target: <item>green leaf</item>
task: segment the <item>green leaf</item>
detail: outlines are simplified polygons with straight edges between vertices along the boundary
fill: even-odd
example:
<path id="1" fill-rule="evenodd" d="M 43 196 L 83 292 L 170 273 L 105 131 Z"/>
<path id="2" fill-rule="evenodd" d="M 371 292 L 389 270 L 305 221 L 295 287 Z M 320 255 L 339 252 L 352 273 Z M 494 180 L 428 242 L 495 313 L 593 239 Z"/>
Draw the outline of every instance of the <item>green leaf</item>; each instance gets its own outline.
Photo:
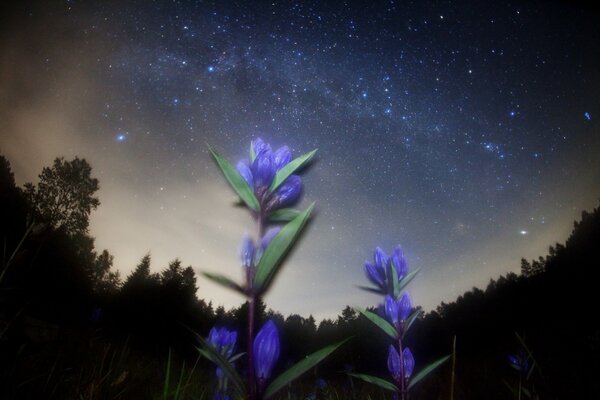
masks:
<path id="1" fill-rule="evenodd" d="M 398 333 L 394 326 L 389 323 L 388 321 L 376 314 L 370 311 L 359 308 L 355 309 L 376 325 L 383 331 L 387 334 L 394 339 L 398 339 Z"/>
<path id="2" fill-rule="evenodd" d="M 431 363 L 425 367 L 412 377 L 408 385 L 407 390 L 411 389 L 413 386 L 442 364 L 450 358 L 450 354 L 437 360 Z"/>
<path id="3" fill-rule="evenodd" d="M 205 339 L 198 335 L 196 335 L 197 339 L 199 340 L 202 347 L 197 347 L 197 349 L 201 355 L 218 365 L 223 371 L 225 375 L 232 383 L 234 387 L 241 397 L 246 393 L 244 384 L 240 376 L 235 370 L 230 362 L 213 348 Z"/>
<path id="4" fill-rule="evenodd" d="M 407 333 L 411 326 L 418 317 L 422 312 L 423 311 L 419 308 L 413 312 L 407 319 L 404 323 L 403 336 Z"/>
<path id="5" fill-rule="evenodd" d="M 314 156 L 318 149 L 316 149 L 293 160 L 289 163 L 285 165 L 282 169 L 277 172 L 270 187 L 269 186 L 269 191 L 271 192 L 278 188 L 286 179 L 298 169 L 303 166 L 311 160 Z"/>
<path id="6" fill-rule="evenodd" d="M 217 152 L 209 146 L 209 150 L 229 183 L 236 192 L 249 208 L 255 211 L 258 211 L 260 207 L 259 203 L 254 194 L 253 191 L 244 179 L 238 172 L 232 164 L 231 164 Z"/>
<path id="7" fill-rule="evenodd" d="M 368 292 L 380 294 L 385 294 L 385 291 L 381 289 L 368 286 L 355 285 L 356 287 L 360 289 L 365 290 Z"/>
<path id="8" fill-rule="evenodd" d="M 285 225 L 273 239 L 265 250 L 257 266 L 256 274 L 254 280 L 254 288 L 261 292 L 266 292 L 270 283 L 276 274 L 280 265 L 302 230 L 309 218 L 314 206 L 313 202 L 307 209 Z"/>
<path id="9" fill-rule="evenodd" d="M 301 213 L 300 211 L 292 208 L 283 208 L 270 213 L 268 217 L 269 221 L 276 222 L 287 222 L 292 220 Z"/>
<path id="10" fill-rule="evenodd" d="M 400 291 L 404 289 L 416 276 L 420 270 L 420 267 L 416 269 L 407 274 L 406 276 L 401 279 L 398 285 L 398 291 Z"/>
<path id="11" fill-rule="evenodd" d="M 397 299 L 399 295 L 400 291 L 399 286 L 398 272 L 391 259 L 390 258 L 389 264 L 390 262 L 390 268 L 387 270 L 391 272 L 391 288 L 393 295 L 394 299 Z"/>
<path id="12" fill-rule="evenodd" d="M 256 157 L 256 154 L 253 145 L 252 141 L 251 140 L 250 147 L 250 163 L 251 165 L 254 161 Z"/>
<path id="13" fill-rule="evenodd" d="M 278 391 L 284 387 L 293 380 L 297 378 L 320 362 L 328 356 L 345 342 L 349 339 L 345 339 L 339 343 L 325 347 L 307 356 L 302 360 L 284 372 L 276 378 L 273 381 L 267 388 L 263 397 L 266 399 L 274 395 Z"/>
<path id="14" fill-rule="evenodd" d="M 348 375 L 355 377 L 364 381 L 378 386 L 389 391 L 398 392 L 399 390 L 394 384 L 384 379 L 369 375 L 365 374 L 353 373 L 348 373 Z"/>
<path id="15" fill-rule="evenodd" d="M 214 282 L 219 284 L 223 286 L 234 290 L 240 293 L 245 294 L 244 288 L 229 278 L 222 275 L 208 272 L 202 272 L 202 276 L 203 275 Z"/>

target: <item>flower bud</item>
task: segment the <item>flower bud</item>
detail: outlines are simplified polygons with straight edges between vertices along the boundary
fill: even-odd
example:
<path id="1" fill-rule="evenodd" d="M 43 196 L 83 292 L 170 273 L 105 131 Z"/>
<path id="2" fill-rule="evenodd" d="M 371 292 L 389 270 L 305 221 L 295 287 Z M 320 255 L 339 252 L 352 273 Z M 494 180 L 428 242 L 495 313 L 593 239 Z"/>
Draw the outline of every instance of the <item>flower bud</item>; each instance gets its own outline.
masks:
<path id="1" fill-rule="evenodd" d="M 398 380 L 401 376 L 401 365 L 400 358 L 399 354 L 393 345 L 390 345 L 389 347 L 387 365 L 388 365 L 388 369 L 394 380 Z"/>
<path id="2" fill-rule="evenodd" d="M 300 196 L 302 189 L 302 185 L 301 178 L 297 175 L 291 175 L 279 186 L 273 195 L 273 199 L 277 202 L 277 207 L 281 207 L 290 205 L 297 201 Z"/>
<path id="3" fill-rule="evenodd" d="M 415 363 L 414 357 L 408 347 L 406 347 L 403 351 L 402 355 L 403 355 L 404 374 L 405 378 L 405 379 L 409 379 L 413 372 Z"/>
<path id="4" fill-rule="evenodd" d="M 288 146 L 282 146 L 274 152 L 274 162 L 276 169 L 276 171 L 278 171 L 286 165 L 292 160 L 292 155 L 291 151 Z"/>
<path id="5" fill-rule="evenodd" d="M 274 323 L 270 320 L 265 323 L 256 336 L 253 345 L 255 374 L 258 379 L 268 379 L 271 375 L 273 367 L 279 356 L 280 346 L 278 331 Z"/>
<path id="6" fill-rule="evenodd" d="M 266 189 L 270 186 L 275 175 L 275 166 L 273 160 L 273 154 L 268 147 L 259 153 L 257 153 L 256 158 L 252 164 L 251 169 L 254 182 L 255 191 L 259 191 L 260 188 Z"/>
<path id="7" fill-rule="evenodd" d="M 254 244 L 251 238 L 246 234 L 243 239 L 241 248 L 240 255 L 243 267 L 248 268 L 254 266 L 253 260 L 255 251 Z"/>
<path id="8" fill-rule="evenodd" d="M 254 185 L 253 176 L 251 171 L 248 165 L 243 161 L 239 161 L 236 166 L 236 168 L 238 172 L 244 179 L 253 190 Z"/>
<path id="9" fill-rule="evenodd" d="M 409 316 L 412 309 L 412 307 L 410 297 L 408 293 L 404 291 L 404 293 L 398 301 L 397 300 L 398 306 L 398 317 L 400 321 L 405 321 Z"/>
<path id="10" fill-rule="evenodd" d="M 385 283 L 385 272 L 381 269 L 377 268 L 377 266 L 368 262 L 364 262 L 364 270 L 369 280 L 376 285 L 380 287 L 384 287 Z"/>

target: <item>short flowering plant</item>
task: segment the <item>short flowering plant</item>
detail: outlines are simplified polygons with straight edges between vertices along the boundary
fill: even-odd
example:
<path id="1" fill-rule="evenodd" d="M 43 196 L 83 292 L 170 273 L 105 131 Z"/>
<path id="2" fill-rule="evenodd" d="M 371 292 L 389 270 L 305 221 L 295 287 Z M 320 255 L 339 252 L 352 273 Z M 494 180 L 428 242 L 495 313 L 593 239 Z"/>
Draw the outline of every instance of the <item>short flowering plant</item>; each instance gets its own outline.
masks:
<path id="1" fill-rule="evenodd" d="M 302 212 L 290 207 L 299 199 L 302 189 L 302 181 L 297 172 L 314 158 L 315 150 L 293 159 L 291 150 L 286 145 L 273 151 L 269 144 L 258 138 L 251 142 L 249 159 L 238 162 L 236 168 L 215 150 L 208 149 L 230 185 L 250 211 L 256 223 L 256 233 L 254 237 L 247 235 L 243 237 L 240 254 L 241 264 L 244 271 L 245 282 L 241 284 L 223 275 L 207 272 L 203 273 L 206 277 L 219 284 L 243 294 L 248 300 L 247 352 L 233 355 L 237 334 L 222 328 L 213 328 L 206 339 L 198 337 L 201 345 L 198 350 L 203 356 L 217 364 L 216 374 L 219 384 L 214 397 L 220 399 L 229 399 L 231 393 L 237 398 L 245 398 L 249 400 L 268 399 L 289 383 L 316 365 L 340 346 L 343 342 L 328 346 L 309 355 L 274 379 L 271 376 L 280 354 L 280 339 L 277 327 L 273 321 L 268 320 L 255 335 L 255 306 L 268 290 L 287 255 L 301 234 L 310 217 L 314 203 Z M 245 383 L 232 364 L 243 356 L 246 362 L 247 378 Z M 283 226 L 267 226 L 283 222 Z"/>
<path id="2" fill-rule="evenodd" d="M 368 279 L 376 287 L 360 287 L 365 290 L 380 294 L 385 296 L 381 315 L 364 309 L 358 309 L 359 312 L 386 333 L 393 340 L 388 349 L 387 367 L 393 382 L 374 376 L 352 372 L 350 375 L 391 391 L 401 400 L 405 400 L 409 389 L 449 358 L 449 356 L 444 357 L 430 364 L 414 375 L 415 360 L 409 348 L 403 345 L 404 336 L 421 312 L 420 308 L 413 309 L 410 295 L 404 289 L 417 274 L 419 270 L 409 271 L 407 262 L 399 245 L 389 257 L 381 248 L 377 247 L 374 252 L 373 262 L 365 261 L 364 270 Z"/>

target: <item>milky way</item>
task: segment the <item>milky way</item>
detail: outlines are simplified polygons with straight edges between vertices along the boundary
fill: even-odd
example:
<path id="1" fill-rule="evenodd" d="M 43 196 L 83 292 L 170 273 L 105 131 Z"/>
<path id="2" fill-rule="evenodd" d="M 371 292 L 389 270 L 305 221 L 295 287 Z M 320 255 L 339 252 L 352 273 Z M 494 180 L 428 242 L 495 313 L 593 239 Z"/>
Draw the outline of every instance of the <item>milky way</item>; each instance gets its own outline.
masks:
<path id="1" fill-rule="evenodd" d="M 82 2 L 69 1 L 3 7 L 0 46 L 0 151 L 9 158 L 19 184 L 35 180 L 42 167 L 58 156 L 87 158 L 101 184 L 99 209 L 92 216 L 91 232 L 99 249 L 106 248 L 115 256 L 115 265 L 125 276 L 148 251 L 152 256 L 156 272 L 177 256 L 197 270 L 217 271 L 242 279 L 237 252 L 241 236 L 253 230 L 251 218 L 240 207 L 206 150 L 210 143 L 233 162 L 246 157 L 251 138 L 260 137 L 276 146 L 288 144 L 296 155 L 319 148 L 317 160 L 304 174 L 304 196 L 300 208 L 316 200 L 316 217 L 266 301 L 280 312 L 333 316 L 346 305 L 372 305 L 377 299 L 355 287 L 366 283 L 361 266 L 378 244 L 389 251 L 401 243 L 411 266 L 423 268 L 410 289 L 414 300 L 428 310 L 509 271 L 518 271 L 521 259 L 544 255 L 549 244 L 564 240 L 581 211 L 596 206 L 600 188 L 600 100 L 600 35 L 598 10 L 554 2 L 317 2 Z M 200 278 L 198 296 L 231 307 L 243 300 Z"/>

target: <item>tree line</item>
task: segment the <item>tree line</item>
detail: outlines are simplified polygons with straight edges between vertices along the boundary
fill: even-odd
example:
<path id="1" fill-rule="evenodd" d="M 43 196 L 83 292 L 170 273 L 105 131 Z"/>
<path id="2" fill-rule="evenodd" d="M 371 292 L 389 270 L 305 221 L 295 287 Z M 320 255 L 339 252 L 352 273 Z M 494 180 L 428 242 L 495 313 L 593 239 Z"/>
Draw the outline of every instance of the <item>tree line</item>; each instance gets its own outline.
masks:
<path id="1" fill-rule="evenodd" d="M 88 230 L 90 213 L 101 204 L 96 195 L 100 183 L 92 175 L 92 167 L 83 159 L 66 160 L 58 158 L 41 172 L 39 183 L 17 187 L 8 160 L 0 155 L 0 231 L 4 248 L 0 274 L 0 374 L 6 398 L 21 392 L 10 382 L 28 379 L 50 369 L 53 358 L 73 367 L 82 362 L 83 353 L 96 339 L 105 344 L 126 343 L 130 350 L 150 359 L 161 358 L 169 348 L 181 359 L 191 362 L 197 358 L 195 334 L 203 336 L 217 323 L 242 332 L 246 323 L 246 304 L 228 310 L 201 299 L 194 269 L 176 258 L 158 272 L 153 272 L 151 254 L 144 255 L 134 270 L 124 278 L 113 268 L 113 258 L 108 250 L 97 251 Z M 408 342 L 417 359 L 427 362 L 452 351 L 452 342 L 456 337 L 455 370 L 449 364 L 440 369 L 425 386 L 415 388 L 414 398 L 445 398 L 453 386 L 456 398 L 511 398 L 510 386 L 517 378 L 507 361 L 507 356 L 522 350 L 523 345 L 515 337 L 522 338 L 535 358 L 536 367 L 530 378 L 532 398 L 588 398 L 600 389 L 594 373 L 600 370 L 600 325 L 595 315 L 598 303 L 595 294 L 594 271 L 599 268 L 600 207 L 590 212 L 584 212 L 566 243 L 551 245 L 546 256 L 530 261 L 521 259 L 521 274 L 510 273 L 490 281 L 485 289 L 474 288 L 451 302 L 442 304 L 416 321 Z M 339 382 L 352 390 L 354 383 L 344 373 L 358 369 L 362 372 L 385 375 L 387 337 L 350 307 L 346 307 L 338 317 L 317 322 L 312 316 L 282 315 L 263 303 L 258 306 L 257 324 L 272 318 L 282 330 L 282 350 L 280 359 L 293 361 L 327 344 L 352 337 L 345 347 L 319 367 L 318 375 Z M 36 382 L 26 390 L 41 390 Z M 240 348 L 245 348 L 244 335 L 240 335 Z"/>

